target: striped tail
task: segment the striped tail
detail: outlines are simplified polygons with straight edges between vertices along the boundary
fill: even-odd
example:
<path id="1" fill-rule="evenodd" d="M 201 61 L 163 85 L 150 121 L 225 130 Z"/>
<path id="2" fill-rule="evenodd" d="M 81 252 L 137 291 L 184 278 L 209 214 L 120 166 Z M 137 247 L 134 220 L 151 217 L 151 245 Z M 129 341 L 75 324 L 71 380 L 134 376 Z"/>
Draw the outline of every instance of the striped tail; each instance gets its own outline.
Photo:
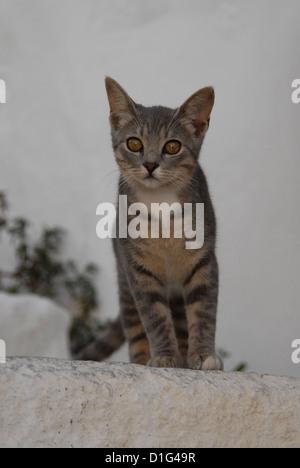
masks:
<path id="1" fill-rule="evenodd" d="M 125 341 L 125 337 L 120 317 L 118 317 L 110 326 L 107 330 L 99 334 L 99 338 L 94 342 L 89 345 L 79 353 L 75 357 L 76 360 L 91 361 L 101 361 L 109 357 L 112 353 L 116 351 L 123 345 Z"/>

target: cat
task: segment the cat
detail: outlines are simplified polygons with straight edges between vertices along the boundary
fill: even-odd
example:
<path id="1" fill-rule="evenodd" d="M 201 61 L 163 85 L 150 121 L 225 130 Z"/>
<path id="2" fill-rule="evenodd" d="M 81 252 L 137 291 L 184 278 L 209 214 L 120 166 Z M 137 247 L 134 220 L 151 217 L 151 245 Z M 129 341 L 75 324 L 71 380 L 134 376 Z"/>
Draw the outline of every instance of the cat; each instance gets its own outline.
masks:
<path id="1" fill-rule="evenodd" d="M 215 253 L 216 233 L 216 220 L 205 176 L 199 164 L 198 159 L 205 135 L 209 127 L 211 114 L 215 99 L 214 89 L 210 87 L 202 88 L 194 94 L 180 107 L 175 110 L 161 106 L 147 107 L 135 103 L 116 81 L 108 77 L 105 82 L 110 109 L 110 120 L 113 148 L 120 171 L 119 195 L 127 195 L 129 204 L 140 202 L 150 207 L 151 203 L 197 203 L 204 203 L 205 208 L 204 225 L 205 242 L 202 248 L 190 250 L 185 248 L 185 239 L 173 238 L 118 238 L 114 239 L 114 250 L 117 262 L 120 306 L 120 314 L 114 323 L 98 340 L 87 347 L 78 358 L 85 360 L 102 360 L 107 357 L 127 340 L 129 345 L 130 362 L 155 367 L 185 367 L 198 370 L 223 370 L 222 359 L 215 353 L 215 341 L 218 292 L 218 265 Z"/>

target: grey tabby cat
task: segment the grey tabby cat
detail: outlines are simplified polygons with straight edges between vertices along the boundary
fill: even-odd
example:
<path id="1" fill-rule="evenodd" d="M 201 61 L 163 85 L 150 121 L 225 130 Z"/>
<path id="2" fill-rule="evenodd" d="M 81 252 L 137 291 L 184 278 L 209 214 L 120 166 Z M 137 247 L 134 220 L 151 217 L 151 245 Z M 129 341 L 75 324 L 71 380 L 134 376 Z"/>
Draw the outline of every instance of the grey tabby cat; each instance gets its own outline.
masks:
<path id="1" fill-rule="evenodd" d="M 216 318 L 218 294 L 218 266 L 215 254 L 216 222 L 205 176 L 198 163 L 198 158 L 205 135 L 208 129 L 215 96 L 213 88 L 209 87 L 200 90 L 191 96 L 182 106 L 175 110 L 163 107 L 144 107 L 134 102 L 120 85 L 111 78 L 106 78 L 106 86 L 110 108 L 110 120 L 114 153 L 120 169 L 119 195 L 127 195 L 129 204 L 140 202 L 150 207 L 151 203 L 198 203 L 205 203 L 205 242 L 201 249 L 188 251 L 185 247 L 186 238 L 154 239 L 137 238 L 115 239 L 114 248 L 117 261 L 120 305 L 120 315 L 110 328 L 94 343 L 85 349 L 79 358 L 87 360 L 101 360 L 107 357 L 128 339 L 131 362 L 156 367 L 187 367 L 192 369 L 213 370 L 223 369 L 223 363 L 215 351 Z"/>

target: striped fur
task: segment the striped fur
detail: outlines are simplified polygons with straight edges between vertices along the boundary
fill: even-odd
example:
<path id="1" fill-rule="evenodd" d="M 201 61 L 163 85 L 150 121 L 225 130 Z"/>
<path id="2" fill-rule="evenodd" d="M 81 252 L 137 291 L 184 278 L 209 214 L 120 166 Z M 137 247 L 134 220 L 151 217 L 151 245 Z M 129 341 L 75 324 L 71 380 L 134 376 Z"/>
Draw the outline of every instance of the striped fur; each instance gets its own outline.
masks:
<path id="1" fill-rule="evenodd" d="M 209 125 L 211 111 L 214 103 L 214 92 L 212 88 L 205 88 L 197 92 L 179 108 L 174 110 L 162 107 L 146 108 L 133 102 L 117 82 L 108 77 L 106 84 L 111 113 L 110 117 L 113 146 L 120 173 L 119 194 L 128 196 L 128 203 L 142 202 L 149 206 L 150 202 L 176 201 L 180 203 L 205 203 L 205 244 L 200 250 L 186 250 L 185 239 L 162 239 L 114 239 L 114 249 L 117 261 L 120 304 L 120 315 L 113 328 L 98 342 L 93 344 L 81 355 L 85 359 L 103 359 L 115 344 L 121 344 L 125 337 L 128 342 L 131 362 L 146 365 L 161 367 L 188 367 L 194 369 L 223 369 L 222 361 L 215 353 L 215 340 L 218 291 L 218 267 L 215 253 L 216 221 L 204 174 L 198 163 L 198 158 L 205 135 Z M 182 144 L 178 155 L 170 156 L 163 151 L 166 141 L 177 140 Z M 130 137 L 138 138 L 143 144 L 143 150 L 138 154 L 131 152 L 126 143 Z M 146 163 L 158 166 L 150 178 L 147 173 Z"/>

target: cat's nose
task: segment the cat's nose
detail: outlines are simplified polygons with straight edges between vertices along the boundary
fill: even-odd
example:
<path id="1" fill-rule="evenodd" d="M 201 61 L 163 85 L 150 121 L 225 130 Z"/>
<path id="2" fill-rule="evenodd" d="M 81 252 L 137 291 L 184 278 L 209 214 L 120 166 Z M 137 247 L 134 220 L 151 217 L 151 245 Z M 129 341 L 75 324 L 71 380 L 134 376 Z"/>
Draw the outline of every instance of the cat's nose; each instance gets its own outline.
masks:
<path id="1" fill-rule="evenodd" d="M 148 171 L 151 176 L 153 172 L 159 165 L 160 164 L 155 163 L 144 163 L 144 168 L 145 166 Z"/>

